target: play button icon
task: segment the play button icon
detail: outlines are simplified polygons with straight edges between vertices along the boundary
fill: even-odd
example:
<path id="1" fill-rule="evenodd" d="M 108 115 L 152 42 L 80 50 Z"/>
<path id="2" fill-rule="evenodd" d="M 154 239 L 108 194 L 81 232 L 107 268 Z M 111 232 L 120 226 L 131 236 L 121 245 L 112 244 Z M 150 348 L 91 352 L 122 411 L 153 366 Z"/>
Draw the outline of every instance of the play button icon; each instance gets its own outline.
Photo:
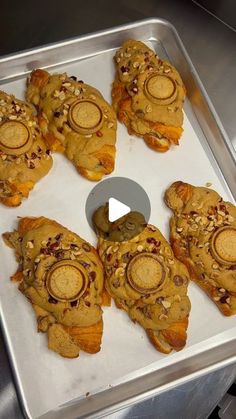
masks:
<path id="1" fill-rule="evenodd" d="M 102 226 L 102 237 L 108 240 L 121 241 L 135 236 L 136 231 L 140 232 L 140 224 L 143 229 L 149 220 L 151 211 L 150 201 L 147 194 L 141 185 L 128 178 L 120 177 L 110 177 L 98 183 L 91 191 L 88 196 L 85 209 L 87 220 L 90 226 L 99 235 L 101 234 L 95 226 L 94 217 L 96 213 L 96 220 L 99 220 L 100 226 Z M 112 230 L 112 234 L 108 235 L 108 230 Z M 130 234 L 133 230 L 133 236 Z"/>
<path id="2" fill-rule="evenodd" d="M 117 220 L 127 214 L 131 211 L 129 206 L 126 205 L 118 200 L 114 198 L 109 198 L 108 211 L 108 218 L 110 222 L 113 222 Z"/>

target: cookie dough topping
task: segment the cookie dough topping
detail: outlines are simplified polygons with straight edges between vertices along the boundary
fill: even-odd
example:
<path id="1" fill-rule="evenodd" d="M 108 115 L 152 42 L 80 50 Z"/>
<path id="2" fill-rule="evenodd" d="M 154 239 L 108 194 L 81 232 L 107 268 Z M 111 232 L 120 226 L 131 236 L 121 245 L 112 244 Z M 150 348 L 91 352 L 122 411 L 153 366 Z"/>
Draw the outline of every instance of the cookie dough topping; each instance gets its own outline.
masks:
<path id="1" fill-rule="evenodd" d="M 163 284 L 165 279 L 165 271 L 163 265 L 156 256 L 151 253 L 141 253 L 132 258 L 128 265 L 127 270 L 127 278 L 131 286 L 137 291 L 143 294 L 152 293 L 156 292 Z"/>
<path id="2" fill-rule="evenodd" d="M 27 152 L 31 148 L 32 144 L 32 137 L 28 128 L 25 124 L 19 121 L 8 121 L 3 123 L 0 127 L 0 150 L 10 155 L 16 155 L 18 156 Z"/>
<path id="3" fill-rule="evenodd" d="M 87 100 L 78 100 L 73 103 L 70 108 L 69 113 L 69 122 L 71 127 L 76 131 L 81 134 L 92 134 L 96 132 L 100 129 L 103 124 L 103 113 L 101 109 L 97 104 L 92 101 L 85 99 Z"/>
<path id="4" fill-rule="evenodd" d="M 175 100 L 177 95 L 177 91 L 175 83 L 173 79 L 168 76 L 164 75 L 156 74 L 151 74 L 147 79 L 144 86 L 144 90 L 146 97 L 154 103 L 161 105 L 166 105 L 171 104 Z"/>
<path id="5" fill-rule="evenodd" d="M 59 301 L 66 302 L 70 302 L 78 300 L 84 293 L 86 289 L 88 284 L 88 280 L 86 271 L 81 265 L 74 261 L 68 260 L 64 260 L 54 264 L 47 274 L 46 286 L 49 293 L 53 298 Z"/>
<path id="6" fill-rule="evenodd" d="M 236 263 L 236 228 L 228 226 L 230 227 L 224 227 L 220 228 L 213 234 L 211 242 L 211 252 L 215 259 L 222 264 L 228 265 L 232 265 Z"/>

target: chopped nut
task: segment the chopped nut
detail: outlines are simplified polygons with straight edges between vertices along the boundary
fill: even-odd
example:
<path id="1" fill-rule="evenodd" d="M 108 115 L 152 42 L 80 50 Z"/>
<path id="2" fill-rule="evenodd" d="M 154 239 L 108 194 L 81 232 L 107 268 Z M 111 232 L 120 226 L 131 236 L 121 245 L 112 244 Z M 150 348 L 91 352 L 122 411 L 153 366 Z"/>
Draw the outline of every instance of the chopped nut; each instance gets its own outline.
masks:
<path id="1" fill-rule="evenodd" d="M 120 58 L 118 56 L 116 59 L 117 64 L 118 63 L 120 62 Z"/>
<path id="2" fill-rule="evenodd" d="M 108 122 L 107 126 L 109 129 L 113 127 L 114 126 L 113 122 Z"/>
<path id="3" fill-rule="evenodd" d="M 234 217 L 230 215 L 228 215 L 227 218 L 229 222 L 233 222 L 234 221 Z"/>
<path id="4" fill-rule="evenodd" d="M 229 304 L 230 304 L 230 298 L 229 297 L 226 299 L 226 303 Z"/>
<path id="5" fill-rule="evenodd" d="M 74 96 L 79 96 L 81 91 L 79 90 L 81 89 L 75 89 L 74 94 L 76 95 Z"/>
<path id="6" fill-rule="evenodd" d="M 142 252 L 144 248 L 142 245 L 138 245 L 137 247 L 137 251 L 140 252 Z"/>
<path id="7" fill-rule="evenodd" d="M 86 133 L 85 138 L 91 138 L 92 136 L 92 134 L 87 134 Z"/>
<path id="8" fill-rule="evenodd" d="M 168 74 L 169 72 L 170 74 L 171 69 L 170 68 L 166 68 L 165 70 L 164 68 L 164 73 Z"/>
<path id="9" fill-rule="evenodd" d="M 30 269 L 25 269 L 24 271 L 23 269 L 23 274 L 24 276 L 28 276 L 30 271 Z"/>
<path id="10" fill-rule="evenodd" d="M 167 315 L 163 314 L 162 313 L 159 317 L 159 320 L 165 320 L 169 317 Z"/>
<path id="11" fill-rule="evenodd" d="M 227 291 L 223 288 L 221 288 L 220 287 L 219 292 L 224 293 Z"/>
<path id="12" fill-rule="evenodd" d="M 171 265 L 175 264 L 174 263 L 174 260 L 172 259 L 168 259 L 168 263 Z"/>
<path id="13" fill-rule="evenodd" d="M 215 301 L 219 301 L 220 299 L 220 297 L 216 296 L 217 297 L 213 297 L 213 298 Z"/>
<path id="14" fill-rule="evenodd" d="M 47 245 L 47 241 L 45 240 L 44 239 L 41 243 L 42 246 L 46 246 Z"/>
<path id="15" fill-rule="evenodd" d="M 33 249 L 34 247 L 34 245 L 32 241 L 28 241 L 26 245 L 26 248 Z"/>
<path id="16" fill-rule="evenodd" d="M 145 109 L 147 113 L 151 113 L 152 112 L 152 108 L 150 104 L 148 104 Z"/>
<path id="17" fill-rule="evenodd" d="M 7 158 L 7 155 L 6 154 L 2 154 L 1 157 L 1 158 L 4 162 Z"/>
<path id="18" fill-rule="evenodd" d="M 197 216 L 195 219 L 195 220 L 198 224 L 200 222 L 202 217 L 201 216 Z"/>
<path id="19" fill-rule="evenodd" d="M 134 62 L 133 65 L 134 68 L 138 68 L 139 67 L 139 63 L 138 62 Z"/>
<path id="20" fill-rule="evenodd" d="M 213 263 L 212 266 L 213 269 L 218 269 L 219 267 L 219 265 L 215 263 Z"/>
<path id="21" fill-rule="evenodd" d="M 212 185 L 212 183 L 210 182 L 208 182 L 204 185 L 207 187 L 211 187 Z"/>
<path id="22" fill-rule="evenodd" d="M 223 217 L 226 215 L 223 211 L 219 210 L 216 212 Z"/>
<path id="23" fill-rule="evenodd" d="M 181 300 L 181 296 L 177 294 L 174 296 L 174 301 L 180 302 Z"/>
<path id="24" fill-rule="evenodd" d="M 167 309 L 171 307 L 171 303 L 169 301 L 165 300 L 164 301 L 163 299 L 162 304 L 164 307 L 165 308 Z"/>
<path id="25" fill-rule="evenodd" d="M 176 231 L 180 233 L 181 231 L 182 233 L 183 229 L 182 227 L 178 227 L 177 226 Z"/>
<path id="26" fill-rule="evenodd" d="M 115 274 L 116 277 L 123 276 L 125 272 L 124 268 L 120 267 L 116 269 Z"/>
<path id="27" fill-rule="evenodd" d="M 59 97 L 60 93 L 58 90 L 55 90 L 53 95 L 55 98 Z"/>

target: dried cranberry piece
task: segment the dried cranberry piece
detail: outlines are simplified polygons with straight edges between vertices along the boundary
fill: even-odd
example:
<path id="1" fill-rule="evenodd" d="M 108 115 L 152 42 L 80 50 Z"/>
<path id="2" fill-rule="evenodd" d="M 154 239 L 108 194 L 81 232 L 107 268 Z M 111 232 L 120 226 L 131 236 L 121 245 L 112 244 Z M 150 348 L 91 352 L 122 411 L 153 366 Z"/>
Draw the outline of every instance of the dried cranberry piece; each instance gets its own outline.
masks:
<path id="1" fill-rule="evenodd" d="M 48 302 L 53 304 L 57 304 L 59 302 L 57 300 L 50 296 L 48 299 Z"/>
<path id="2" fill-rule="evenodd" d="M 90 264 L 82 260 L 77 261 L 85 268 L 86 268 L 90 267 Z"/>
<path id="3" fill-rule="evenodd" d="M 223 296 L 220 298 L 220 303 L 224 304 L 228 302 L 226 301 L 229 297 L 227 294 Z"/>
<path id="4" fill-rule="evenodd" d="M 129 67 L 122 66 L 121 68 L 121 72 L 124 73 L 125 72 L 129 72 Z"/>
<path id="5" fill-rule="evenodd" d="M 184 282 L 184 279 L 179 275 L 175 275 L 173 279 L 174 283 L 177 287 L 182 286 Z"/>
<path id="6" fill-rule="evenodd" d="M 161 304 L 164 299 L 164 297 L 161 297 L 161 296 L 157 298 L 156 301 L 158 304 Z"/>
<path id="7" fill-rule="evenodd" d="M 62 237 L 62 233 L 59 233 L 59 234 L 55 236 L 55 240 L 57 241 L 61 240 Z"/>
<path id="8" fill-rule="evenodd" d="M 108 254 L 107 254 L 106 258 L 108 262 L 110 262 L 112 258 L 112 254 L 110 253 Z"/>
<path id="9" fill-rule="evenodd" d="M 71 243 L 70 246 L 70 248 L 76 250 L 74 249 L 78 249 L 78 248 L 77 244 Z"/>
<path id="10" fill-rule="evenodd" d="M 95 280 L 96 276 L 96 272 L 95 271 L 91 271 L 88 276 L 89 276 L 89 279 L 91 282 Z"/>
<path id="11" fill-rule="evenodd" d="M 58 259 L 63 259 L 64 255 L 64 252 L 61 250 L 60 250 L 55 253 L 55 257 Z"/>
<path id="12" fill-rule="evenodd" d="M 50 243 L 50 247 L 49 245 L 51 251 L 55 251 L 53 250 L 58 249 L 59 245 L 59 242 L 55 242 L 51 244 Z"/>
<path id="13" fill-rule="evenodd" d="M 88 243 L 84 243 L 83 242 L 82 247 L 86 252 L 90 252 L 91 251 L 91 247 Z"/>
<path id="14" fill-rule="evenodd" d="M 35 167 L 35 164 L 32 162 L 29 163 L 29 168 L 32 169 L 36 168 Z"/>
<path id="15" fill-rule="evenodd" d="M 37 154 L 34 152 L 32 152 L 31 155 L 31 159 L 36 159 L 37 158 Z"/>
<path id="16" fill-rule="evenodd" d="M 77 304 L 77 300 L 75 301 L 73 301 L 70 303 L 71 307 L 75 307 Z"/>

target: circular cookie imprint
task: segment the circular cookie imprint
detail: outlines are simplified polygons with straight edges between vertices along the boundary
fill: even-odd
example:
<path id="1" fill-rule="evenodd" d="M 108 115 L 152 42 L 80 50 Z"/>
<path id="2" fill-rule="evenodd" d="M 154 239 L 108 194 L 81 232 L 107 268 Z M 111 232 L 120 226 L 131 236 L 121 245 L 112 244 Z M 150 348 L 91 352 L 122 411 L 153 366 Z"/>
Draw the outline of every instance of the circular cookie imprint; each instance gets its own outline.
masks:
<path id="1" fill-rule="evenodd" d="M 77 132 L 81 134 L 92 134 L 100 129 L 103 124 L 103 113 L 101 109 L 97 104 L 90 100 L 85 99 L 83 100 L 78 100 L 73 103 L 72 104 L 69 110 L 69 116 L 68 114 L 69 122 L 70 126 Z"/>
<path id="2" fill-rule="evenodd" d="M 47 274 L 46 285 L 48 291 L 51 296 L 55 299 L 59 301 L 66 302 L 72 302 L 76 300 L 81 297 L 84 293 L 86 289 L 88 284 L 88 280 L 87 275 L 85 269 L 81 265 L 76 262 L 69 260 L 64 260 L 54 264 Z"/>
<path id="3" fill-rule="evenodd" d="M 30 132 L 27 126 L 23 123 L 19 121 L 7 121 L 0 125 L 0 149 L 4 152 L 10 155 L 20 155 L 27 152 L 31 148 L 32 144 L 32 137 Z"/>
<path id="4" fill-rule="evenodd" d="M 155 73 L 152 74 L 146 79 L 144 87 L 144 92 L 147 98 L 154 103 L 161 105 L 167 105 L 172 103 L 176 99 L 177 93 L 176 85 L 174 81 L 171 77 Z"/>
<path id="5" fill-rule="evenodd" d="M 213 235 L 211 241 L 211 252 L 215 259 L 222 264 L 231 265 L 236 263 L 236 228 L 228 226 L 224 227 L 218 229 Z"/>
<path id="6" fill-rule="evenodd" d="M 165 272 L 163 264 L 158 260 L 158 258 L 151 253 L 143 253 L 137 255 L 132 258 L 128 265 L 127 270 L 127 278 L 131 286 L 137 291 L 143 294 L 152 293 L 156 292 L 163 284 L 165 279 Z"/>

